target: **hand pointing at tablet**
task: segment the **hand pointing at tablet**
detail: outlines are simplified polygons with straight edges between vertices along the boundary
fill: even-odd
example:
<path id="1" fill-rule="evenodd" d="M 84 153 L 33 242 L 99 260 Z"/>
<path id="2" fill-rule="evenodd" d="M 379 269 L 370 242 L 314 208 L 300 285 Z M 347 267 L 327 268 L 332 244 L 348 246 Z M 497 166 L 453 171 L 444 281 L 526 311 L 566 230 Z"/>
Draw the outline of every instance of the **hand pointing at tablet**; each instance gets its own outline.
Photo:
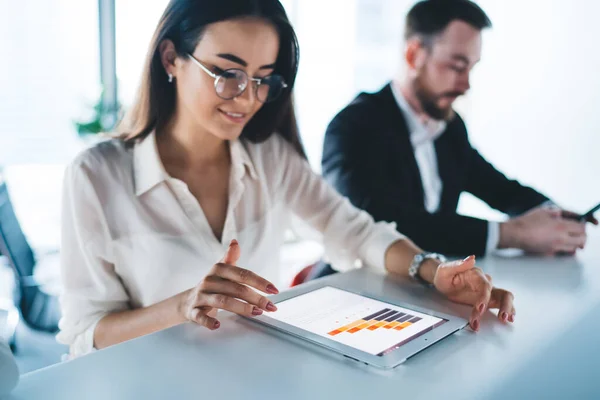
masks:
<path id="1" fill-rule="evenodd" d="M 266 311 L 271 312 L 277 309 L 273 303 L 253 289 L 272 294 L 278 293 L 276 287 L 270 282 L 248 270 L 235 266 L 241 254 L 239 244 L 233 240 L 221 262 L 213 266 L 205 277 L 196 287 L 189 289 L 150 306 L 111 313 L 103 317 L 98 323 L 94 331 L 94 348 L 100 349 L 189 321 L 199 324 L 212 330 L 220 328 L 220 322 L 215 318 L 217 310 L 221 309 L 249 317 L 259 315 Z"/>
<path id="2" fill-rule="evenodd" d="M 220 322 L 215 318 L 217 309 L 221 309 L 245 316 L 255 316 L 260 315 L 265 311 L 272 312 L 277 310 L 276 306 L 269 300 L 251 288 L 257 289 L 266 293 L 277 294 L 278 290 L 272 283 L 250 271 L 239 267 L 235 265 L 240 257 L 240 248 L 237 240 L 232 240 L 226 254 L 220 263 L 215 264 L 207 276 L 194 288 L 184 293 L 179 309 L 185 319 L 214 330 L 220 328 Z"/>

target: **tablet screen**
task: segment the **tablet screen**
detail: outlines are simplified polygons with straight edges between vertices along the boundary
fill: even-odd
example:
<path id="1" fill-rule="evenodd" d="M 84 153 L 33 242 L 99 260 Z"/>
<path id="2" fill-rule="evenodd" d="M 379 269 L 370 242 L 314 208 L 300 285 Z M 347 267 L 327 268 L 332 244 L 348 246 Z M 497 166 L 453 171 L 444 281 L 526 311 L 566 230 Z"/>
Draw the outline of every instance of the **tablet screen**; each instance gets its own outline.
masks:
<path id="1" fill-rule="evenodd" d="M 382 356 L 398 348 L 425 333 L 447 322 L 447 320 L 439 318 L 332 287 L 327 286 L 277 303 L 278 311 L 269 314 L 269 317 L 310 332 L 377 356 Z"/>

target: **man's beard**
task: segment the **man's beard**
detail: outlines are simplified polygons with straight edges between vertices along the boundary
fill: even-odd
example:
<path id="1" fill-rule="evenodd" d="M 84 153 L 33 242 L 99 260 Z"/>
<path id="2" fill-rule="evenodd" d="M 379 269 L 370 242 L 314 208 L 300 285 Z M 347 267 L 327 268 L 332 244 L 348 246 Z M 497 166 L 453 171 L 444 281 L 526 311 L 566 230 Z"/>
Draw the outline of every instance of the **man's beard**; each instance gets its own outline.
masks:
<path id="1" fill-rule="evenodd" d="M 459 97 L 465 93 L 459 92 L 446 92 L 441 94 L 437 94 L 428 89 L 427 85 L 425 83 L 427 78 L 421 72 L 414 82 L 414 92 L 417 99 L 420 103 L 422 109 L 427 115 L 436 120 L 450 121 L 454 116 L 454 112 L 451 102 L 448 107 L 442 108 L 437 105 L 439 100 L 445 97 Z"/>

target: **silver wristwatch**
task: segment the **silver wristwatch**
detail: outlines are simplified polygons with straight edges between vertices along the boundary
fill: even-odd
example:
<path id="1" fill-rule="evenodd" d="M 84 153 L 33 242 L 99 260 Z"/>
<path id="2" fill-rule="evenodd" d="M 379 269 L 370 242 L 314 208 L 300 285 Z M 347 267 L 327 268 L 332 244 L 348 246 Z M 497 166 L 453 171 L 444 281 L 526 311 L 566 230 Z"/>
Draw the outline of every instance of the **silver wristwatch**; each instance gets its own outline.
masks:
<path id="1" fill-rule="evenodd" d="M 422 253 L 416 255 L 413 259 L 411 264 L 409 268 L 409 276 L 413 279 L 421 283 L 429 285 L 430 283 L 426 281 L 419 275 L 419 271 L 424 262 L 429 259 L 435 259 L 440 261 L 441 264 L 447 261 L 446 257 L 440 254 L 436 253 L 430 253 L 426 252 Z"/>

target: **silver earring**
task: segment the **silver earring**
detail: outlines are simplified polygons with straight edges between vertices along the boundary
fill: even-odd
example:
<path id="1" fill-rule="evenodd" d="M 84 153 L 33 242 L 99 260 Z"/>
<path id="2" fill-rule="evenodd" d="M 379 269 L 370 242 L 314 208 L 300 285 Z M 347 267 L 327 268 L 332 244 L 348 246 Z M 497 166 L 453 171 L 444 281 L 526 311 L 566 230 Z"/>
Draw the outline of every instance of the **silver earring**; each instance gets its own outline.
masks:
<path id="1" fill-rule="evenodd" d="M 168 76 L 168 82 L 171 83 L 173 82 L 173 75 L 169 73 Z"/>

